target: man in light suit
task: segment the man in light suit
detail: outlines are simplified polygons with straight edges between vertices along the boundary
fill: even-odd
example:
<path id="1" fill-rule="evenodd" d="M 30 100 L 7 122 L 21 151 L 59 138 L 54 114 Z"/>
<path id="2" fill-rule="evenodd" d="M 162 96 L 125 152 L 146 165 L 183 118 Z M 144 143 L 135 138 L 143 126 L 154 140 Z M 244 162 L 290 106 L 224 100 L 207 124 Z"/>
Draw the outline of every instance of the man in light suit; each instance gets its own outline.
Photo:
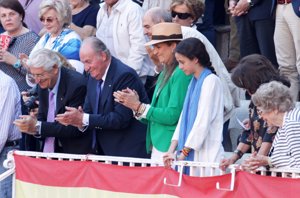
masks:
<path id="1" fill-rule="evenodd" d="M 75 71 L 62 67 L 61 58 L 54 52 L 45 48 L 38 50 L 29 57 L 28 65 L 30 73 L 29 77 L 35 80 L 38 85 L 39 108 L 37 118 L 26 115 L 21 116 L 21 119 L 16 120 L 15 123 L 19 128 L 21 132 L 33 135 L 38 138 L 39 142 L 37 150 L 47 152 L 55 152 L 79 154 L 88 154 L 91 150 L 91 134 L 87 133 L 83 133 L 75 127 L 62 125 L 54 120 L 56 114 L 64 113 L 66 106 L 76 107 L 76 108 L 83 105 L 86 92 L 86 80 L 82 75 Z M 54 113 L 51 117 L 49 116 L 50 112 Z M 48 97 L 53 93 L 53 98 Z"/>
<path id="2" fill-rule="evenodd" d="M 84 106 L 84 110 L 73 108 L 68 108 L 64 114 L 57 115 L 56 120 L 63 124 L 76 126 L 85 132 L 91 131 L 94 135 L 94 140 L 92 144 L 95 154 L 115 156 L 136 157 L 148 157 L 145 144 L 146 132 L 146 126 L 135 119 L 131 110 L 114 101 L 113 92 L 129 88 L 133 89 L 139 94 L 141 102 L 149 102 L 142 83 L 134 70 L 117 59 L 111 56 L 109 51 L 104 43 L 95 37 L 89 37 L 83 41 L 80 52 L 80 57 L 85 66 L 85 71 L 89 73 L 87 89 L 87 94 Z"/>
<path id="3" fill-rule="evenodd" d="M 291 84 L 290 90 L 294 100 L 299 100 L 299 87 L 300 61 L 300 13 L 300 0 L 273 0 L 274 6 L 276 9 L 276 23 L 274 36 L 274 40 L 275 44 L 276 54 L 278 61 L 280 74 L 286 77 L 290 80 Z"/>

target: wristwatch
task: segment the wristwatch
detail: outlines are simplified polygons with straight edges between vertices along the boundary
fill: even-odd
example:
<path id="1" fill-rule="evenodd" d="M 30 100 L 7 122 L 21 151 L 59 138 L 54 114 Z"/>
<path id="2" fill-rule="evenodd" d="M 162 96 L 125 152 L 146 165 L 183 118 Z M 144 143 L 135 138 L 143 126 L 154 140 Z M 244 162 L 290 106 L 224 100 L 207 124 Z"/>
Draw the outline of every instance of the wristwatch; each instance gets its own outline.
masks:
<path id="1" fill-rule="evenodd" d="M 20 59 L 17 59 L 16 63 L 14 64 L 13 65 L 14 68 L 19 69 L 21 67 L 21 63 Z"/>
<path id="2" fill-rule="evenodd" d="M 247 0 L 247 2 L 248 2 L 250 7 L 254 6 L 253 2 L 251 1 L 253 0 Z"/>

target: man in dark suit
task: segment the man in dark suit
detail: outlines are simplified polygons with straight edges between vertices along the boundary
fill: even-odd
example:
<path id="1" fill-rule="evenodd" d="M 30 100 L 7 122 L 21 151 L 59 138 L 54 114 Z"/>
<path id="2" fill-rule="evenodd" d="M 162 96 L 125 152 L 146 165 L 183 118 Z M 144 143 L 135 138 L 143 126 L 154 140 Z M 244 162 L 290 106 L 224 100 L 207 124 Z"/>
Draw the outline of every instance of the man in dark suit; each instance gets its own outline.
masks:
<path id="1" fill-rule="evenodd" d="M 65 106 L 77 107 L 81 106 L 84 102 L 86 91 L 86 79 L 80 74 L 75 71 L 63 67 L 60 59 L 56 52 L 46 49 L 40 49 L 30 56 L 28 63 L 29 70 L 30 72 L 29 77 L 33 79 L 37 84 L 39 103 L 39 108 L 37 118 L 33 116 L 24 115 L 14 123 L 19 127 L 20 131 L 34 136 L 40 139 L 37 150 L 47 152 L 56 152 L 80 154 L 88 154 L 91 150 L 92 135 L 88 133 L 83 133 L 75 127 L 62 125 L 54 120 L 56 114 L 65 113 Z"/>
<path id="2" fill-rule="evenodd" d="M 112 56 L 104 43 L 95 37 L 89 37 L 83 41 L 80 52 L 80 58 L 85 66 L 85 71 L 89 73 L 87 89 L 87 94 L 84 106 L 84 112 L 82 109 L 70 108 L 63 114 L 57 115 L 56 120 L 65 125 L 72 125 L 82 129 L 84 133 L 91 131 L 94 135 L 94 140 L 92 144 L 95 154 L 104 155 L 147 158 L 145 142 L 146 134 L 146 126 L 135 119 L 131 110 L 114 101 L 113 92 L 129 88 L 133 89 L 137 92 L 142 102 L 149 102 L 143 85 L 135 71 L 131 68 Z"/>
<path id="3" fill-rule="evenodd" d="M 265 56 L 273 63 L 274 67 L 278 67 L 275 51 L 273 35 L 274 35 L 275 24 L 274 13 L 274 9 L 272 6 L 272 0 L 229 0 L 229 9 L 234 17 L 236 15 L 236 20 L 239 38 L 240 40 L 240 52 L 241 58 L 254 53 L 261 54 Z"/>

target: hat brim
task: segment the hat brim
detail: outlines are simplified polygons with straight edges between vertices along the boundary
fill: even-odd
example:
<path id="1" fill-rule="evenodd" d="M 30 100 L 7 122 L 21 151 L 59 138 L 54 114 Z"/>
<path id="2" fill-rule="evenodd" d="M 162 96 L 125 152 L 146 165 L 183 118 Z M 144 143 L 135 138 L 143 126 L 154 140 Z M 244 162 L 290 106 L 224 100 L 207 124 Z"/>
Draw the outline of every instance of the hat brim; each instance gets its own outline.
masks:
<path id="1" fill-rule="evenodd" d="M 180 41 L 183 39 L 165 39 L 163 40 L 152 40 L 144 44 L 146 46 L 154 45 L 160 43 L 170 41 Z"/>

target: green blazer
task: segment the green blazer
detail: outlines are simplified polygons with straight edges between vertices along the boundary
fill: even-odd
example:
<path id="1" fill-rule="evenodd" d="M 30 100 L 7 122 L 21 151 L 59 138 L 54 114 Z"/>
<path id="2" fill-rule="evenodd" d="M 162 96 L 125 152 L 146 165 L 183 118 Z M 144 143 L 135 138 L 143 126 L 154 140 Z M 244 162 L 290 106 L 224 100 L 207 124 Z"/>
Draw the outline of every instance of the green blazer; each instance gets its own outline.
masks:
<path id="1" fill-rule="evenodd" d="M 163 78 L 162 73 L 160 75 L 157 82 L 151 103 L 151 106 L 146 116 L 146 120 L 148 121 L 147 137 L 146 141 L 147 149 L 149 152 L 151 145 L 155 147 L 158 151 L 164 152 L 168 151 L 171 141 L 174 132 L 180 116 L 183 106 L 184 101 L 189 83 L 192 77 L 185 75 L 183 71 L 176 67 L 172 75 L 162 89 L 159 90 L 159 87 L 162 82 Z"/>

